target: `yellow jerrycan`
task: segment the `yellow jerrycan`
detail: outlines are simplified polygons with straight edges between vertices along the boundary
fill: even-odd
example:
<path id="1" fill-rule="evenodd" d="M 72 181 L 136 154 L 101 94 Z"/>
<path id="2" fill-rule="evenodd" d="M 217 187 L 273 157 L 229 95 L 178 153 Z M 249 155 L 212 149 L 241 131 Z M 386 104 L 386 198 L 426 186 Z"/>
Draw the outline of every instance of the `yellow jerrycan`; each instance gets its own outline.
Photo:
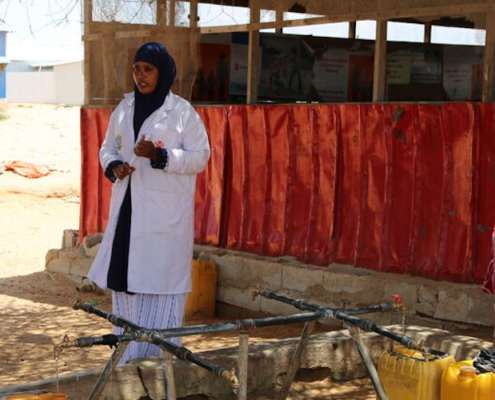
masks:
<path id="1" fill-rule="evenodd" d="M 380 359 L 378 366 L 378 373 L 385 391 L 390 400 L 439 400 L 442 375 L 448 366 L 455 363 L 454 357 L 438 352 L 438 354 L 430 354 L 426 357 L 420 352 L 408 349 L 403 346 L 394 346 L 393 350 L 384 353 Z"/>
<path id="2" fill-rule="evenodd" d="M 443 374 L 441 388 L 441 400 L 495 400 L 495 374 L 489 372 L 478 374 L 473 366 L 473 360 L 466 360 L 454 364 L 448 367 Z"/>

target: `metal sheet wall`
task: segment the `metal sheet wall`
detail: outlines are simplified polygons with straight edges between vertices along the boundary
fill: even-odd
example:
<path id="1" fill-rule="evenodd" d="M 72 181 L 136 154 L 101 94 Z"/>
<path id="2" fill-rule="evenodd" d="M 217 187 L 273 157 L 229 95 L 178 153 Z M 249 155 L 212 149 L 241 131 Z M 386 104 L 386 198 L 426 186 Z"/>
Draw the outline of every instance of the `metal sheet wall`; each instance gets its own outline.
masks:
<path id="1" fill-rule="evenodd" d="M 292 255 L 311 263 L 326 265 L 332 261 L 347 263 L 375 270 L 414 274 L 431 278 L 467 282 L 479 282 L 484 276 L 490 252 L 490 239 L 495 213 L 493 202 L 495 186 L 495 106 L 491 104 L 460 103 L 440 105 L 335 105 L 237 106 L 197 108 L 208 129 L 212 151 L 212 159 L 206 171 L 198 177 L 195 227 L 196 241 L 272 256 Z M 98 164 L 97 154 L 111 110 L 105 109 L 83 109 L 81 116 L 83 161 L 81 218 L 81 236 L 102 231 L 107 217 L 109 185 L 103 177 Z"/>

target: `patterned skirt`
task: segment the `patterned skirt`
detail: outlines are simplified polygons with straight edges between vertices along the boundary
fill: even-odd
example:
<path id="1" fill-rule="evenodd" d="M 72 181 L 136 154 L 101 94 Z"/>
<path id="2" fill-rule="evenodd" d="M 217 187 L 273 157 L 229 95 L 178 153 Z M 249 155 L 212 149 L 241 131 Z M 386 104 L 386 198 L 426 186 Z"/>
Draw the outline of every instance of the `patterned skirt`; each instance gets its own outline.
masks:
<path id="1" fill-rule="evenodd" d="M 129 295 L 123 292 L 118 292 L 112 291 L 113 313 L 119 315 L 128 320 L 142 327 L 153 329 L 165 329 L 178 327 L 182 326 L 187 293 L 183 294 L 170 295 L 138 294 Z M 131 342 L 127 348 L 119 363 L 124 363 L 131 359 L 160 355 L 161 349 L 153 344 L 145 343 Z M 181 345 L 181 337 L 167 339 L 171 342 L 177 345 Z M 123 334 L 122 328 L 114 327 L 114 334 Z"/>

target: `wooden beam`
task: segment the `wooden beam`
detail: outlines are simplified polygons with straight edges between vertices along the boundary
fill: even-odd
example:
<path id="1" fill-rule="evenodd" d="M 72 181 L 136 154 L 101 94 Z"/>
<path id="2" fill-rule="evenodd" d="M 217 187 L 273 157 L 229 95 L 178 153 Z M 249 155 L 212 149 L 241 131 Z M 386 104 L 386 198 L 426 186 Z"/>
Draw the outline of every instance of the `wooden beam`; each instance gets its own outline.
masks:
<path id="1" fill-rule="evenodd" d="M 349 28 L 348 37 L 351 39 L 355 39 L 356 37 L 356 30 L 357 22 L 355 21 L 350 21 L 349 24 Z"/>
<path id="2" fill-rule="evenodd" d="M 84 105 L 90 105 L 92 100 L 91 91 L 91 43 L 84 41 Z M 84 0 L 84 35 L 91 35 L 92 11 L 92 0 Z"/>
<path id="3" fill-rule="evenodd" d="M 167 34 L 167 27 L 162 28 L 157 28 L 145 29 L 129 31 L 119 31 L 100 33 L 91 33 L 83 36 L 82 39 L 84 42 L 91 41 L 96 41 L 100 40 L 103 36 L 108 35 L 114 36 L 115 39 L 139 38 L 143 38 L 158 34 Z M 189 30 L 189 27 L 174 27 L 174 30 Z"/>
<path id="4" fill-rule="evenodd" d="M 158 0 L 157 5 L 157 12 L 156 25 L 159 26 L 165 26 L 166 24 L 166 0 Z"/>
<path id="5" fill-rule="evenodd" d="M 214 33 L 236 32 L 266 29 L 302 26 L 342 22 L 366 20 L 374 20 L 381 21 L 402 18 L 434 17 L 439 16 L 469 15 L 479 13 L 486 13 L 490 8 L 489 3 L 474 3 L 470 5 L 455 5 L 439 7 L 437 6 L 403 9 L 391 11 L 373 11 L 357 13 L 350 13 L 338 15 L 310 18 L 297 20 L 268 22 L 261 22 L 238 25 L 203 27 L 200 32 L 201 34 Z"/>
<path id="6" fill-rule="evenodd" d="M 198 24 L 198 0 L 191 0 L 190 3 L 190 12 L 189 16 L 190 22 L 190 27 L 193 28 L 197 28 Z"/>
<path id="7" fill-rule="evenodd" d="M 385 101 L 386 87 L 386 64 L 387 42 L 387 21 L 377 21 L 375 46 L 374 63 L 373 95 L 373 102 L 381 102 Z"/>
<path id="8" fill-rule="evenodd" d="M 246 100 L 247 104 L 256 104 L 258 97 L 259 65 L 260 55 L 260 50 L 259 41 L 260 35 L 259 31 L 250 30 L 249 34 L 248 57 L 247 97 Z M 250 0 L 250 23 L 258 23 L 260 19 L 260 11 L 256 0 Z"/>
<path id="9" fill-rule="evenodd" d="M 495 9 L 486 14 L 486 38 L 484 58 L 482 100 L 485 102 L 490 102 L 494 101 L 495 79 Z"/>
<path id="10" fill-rule="evenodd" d="M 284 21 L 284 9 L 282 8 L 277 8 L 275 11 L 275 22 L 279 23 Z M 283 27 L 277 27 L 279 28 L 275 28 L 275 32 L 278 34 L 282 34 L 283 32 Z"/>
<path id="11" fill-rule="evenodd" d="M 428 22 L 424 24 L 424 43 L 431 43 L 431 38 L 432 26 L 431 22 Z"/>
<path id="12" fill-rule="evenodd" d="M 174 26 L 176 25 L 176 1 L 174 0 L 169 0 L 168 4 L 169 6 L 169 26 L 173 27 Z"/>

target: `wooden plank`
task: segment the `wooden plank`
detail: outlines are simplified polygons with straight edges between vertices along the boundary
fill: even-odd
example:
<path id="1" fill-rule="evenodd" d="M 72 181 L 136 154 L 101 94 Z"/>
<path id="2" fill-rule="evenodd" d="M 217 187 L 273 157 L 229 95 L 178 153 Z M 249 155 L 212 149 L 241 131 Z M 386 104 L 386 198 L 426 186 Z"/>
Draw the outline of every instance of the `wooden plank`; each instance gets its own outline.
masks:
<path id="1" fill-rule="evenodd" d="M 176 1 L 174 0 L 169 0 L 168 4 L 169 6 L 169 23 L 168 25 L 173 27 L 173 26 L 177 25 L 175 24 L 176 16 Z"/>
<path id="2" fill-rule="evenodd" d="M 157 5 L 157 12 L 156 25 L 161 26 L 165 26 L 166 24 L 166 0 L 158 0 Z"/>
<path id="3" fill-rule="evenodd" d="M 349 30 L 348 37 L 351 39 L 355 39 L 356 37 L 356 30 L 357 22 L 355 21 L 350 21 L 349 24 Z"/>
<path id="4" fill-rule="evenodd" d="M 248 58 L 248 63 L 247 96 L 246 100 L 247 104 L 256 104 L 258 97 L 259 65 L 260 57 L 260 50 L 259 41 L 260 35 L 259 31 L 255 31 L 251 30 L 249 33 Z M 255 0 L 251 0 L 250 17 L 250 22 L 259 22 L 260 18 L 260 11 L 256 1 Z"/>
<path id="5" fill-rule="evenodd" d="M 279 23 L 284 21 L 284 10 L 283 8 L 279 8 L 275 10 L 275 21 Z M 279 27 L 275 29 L 275 32 L 278 34 L 282 34 L 283 32 L 283 27 Z"/>
<path id="6" fill-rule="evenodd" d="M 375 46 L 374 65 L 373 94 L 373 102 L 380 102 L 385 101 L 386 87 L 386 63 L 387 41 L 387 21 L 377 21 Z"/>
<path id="7" fill-rule="evenodd" d="M 91 43 L 84 41 L 84 104 L 87 105 L 91 104 Z M 92 11 L 92 0 L 84 0 L 84 35 L 91 35 Z"/>
<path id="8" fill-rule="evenodd" d="M 191 0 L 190 3 L 190 12 L 189 16 L 190 20 L 190 27 L 193 28 L 197 28 L 198 24 L 198 0 Z"/>
<path id="9" fill-rule="evenodd" d="M 148 37 L 155 34 L 163 34 L 167 33 L 168 27 L 158 27 L 156 28 L 146 29 L 122 31 L 109 32 L 101 33 L 91 33 L 83 36 L 82 40 L 86 42 L 89 41 L 96 41 L 101 40 L 102 37 L 106 35 L 113 35 L 116 39 L 137 38 L 141 38 Z M 176 26 L 178 27 L 174 27 L 174 31 L 179 30 L 187 30 L 191 28 L 187 27 L 180 27 Z"/>
<path id="10" fill-rule="evenodd" d="M 366 20 L 386 20 L 402 18 L 409 18 L 463 15 L 468 15 L 487 12 L 490 8 L 489 4 L 485 3 L 474 3 L 470 5 L 455 5 L 440 7 L 436 6 L 405 9 L 389 11 L 374 11 L 317 17 L 302 19 L 298 20 L 267 22 L 261 22 L 237 25 L 206 27 L 201 28 L 200 33 L 218 33 L 247 31 L 265 29 L 302 26 L 342 22 Z"/>
<path id="11" fill-rule="evenodd" d="M 482 100 L 485 102 L 490 102 L 494 101 L 495 79 L 495 11 L 493 10 L 486 14 L 486 39 L 484 59 L 483 79 Z"/>
<path id="12" fill-rule="evenodd" d="M 429 22 L 424 24 L 424 43 L 431 43 L 431 38 L 432 26 L 431 22 Z"/>

